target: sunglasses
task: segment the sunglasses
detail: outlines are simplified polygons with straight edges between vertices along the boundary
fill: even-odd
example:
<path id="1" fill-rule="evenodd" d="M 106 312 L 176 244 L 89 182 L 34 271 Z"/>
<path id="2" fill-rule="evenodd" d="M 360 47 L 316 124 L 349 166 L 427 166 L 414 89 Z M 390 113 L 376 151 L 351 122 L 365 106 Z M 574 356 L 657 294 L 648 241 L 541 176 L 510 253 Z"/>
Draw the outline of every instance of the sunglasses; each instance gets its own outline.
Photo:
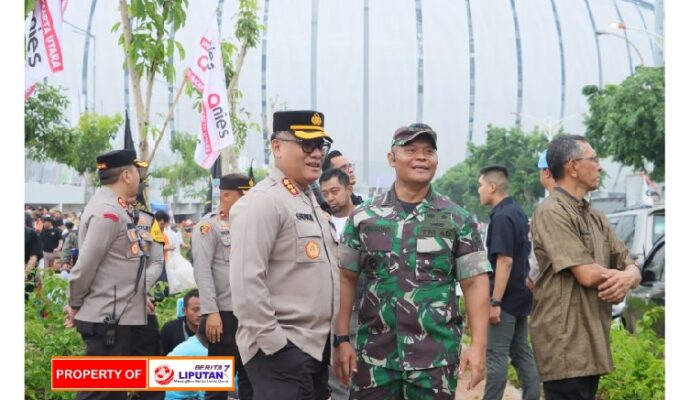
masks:
<path id="1" fill-rule="evenodd" d="M 309 154 L 318 149 L 323 153 L 327 152 L 330 147 L 330 143 L 323 139 L 322 138 L 310 140 L 304 140 L 296 138 L 290 139 L 280 138 L 276 138 L 276 140 L 287 142 L 295 142 L 300 144 L 303 152 Z"/>

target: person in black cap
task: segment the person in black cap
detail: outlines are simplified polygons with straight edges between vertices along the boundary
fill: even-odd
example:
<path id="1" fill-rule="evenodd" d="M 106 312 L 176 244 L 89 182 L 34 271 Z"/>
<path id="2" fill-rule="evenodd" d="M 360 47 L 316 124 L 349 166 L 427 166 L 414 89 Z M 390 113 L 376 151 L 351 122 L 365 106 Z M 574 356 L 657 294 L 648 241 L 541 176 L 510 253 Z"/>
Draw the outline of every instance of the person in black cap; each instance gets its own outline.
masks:
<path id="1" fill-rule="evenodd" d="M 311 399 L 328 400 L 328 366 L 330 355 L 331 322 L 337 312 L 339 300 L 336 255 L 337 244 L 329 221 L 322 211 L 310 189 L 310 184 L 320 178 L 323 150 L 332 140 L 324 128 L 322 113 L 314 111 L 287 111 L 274 113 L 271 146 L 275 164 L 269 175 L 231 208 L 231 239 L 233 246 L 230 262 L 230 280 L 234 312 L 240 323 L 236 337 L 243 363 L 254 388 L 256 398 L 281 400 Z"/>
<path id="2" fill-rule="evenodd" d="M 76 327 L 86 345 L 86 356 L 121 356 L 137 354 L 134 344 L 135 329 L 146 325 L 149 305 L 146 292 L 152 287 L 162 268 L 162 246 L 138 230 L 128 200 L 136 196 L 140 181 L 139 169 L 148 164 L 137 160 L 134 150 L 117 150 L 97 156 L 97 167 L 101 186 L 86 206 L 80 220 L 79 235 L 80 256 L 71 272 L 68 290 L 68 304 L 64 309 L 66 316 L 65 325 L 69 328 Z M 127 399 L 127 392 L 79 392 L 76 399 Z"/>
<path id="3" fill-rule="evenodd" d="M 199 325 L 199 332 L 205 335 L 209 341 L 208 356 L 235 356 L 235 370 L 238 374 L 238 395 L 241 400 L 253 399 L 253 390 L 241 361 L 235 337 L 239 322 L 233 314 L 232 293 L 229 283 L 229 255 L 231 251 L 229 213 L 230 207 L 245 195 L 255 184 L 253 177 L 239 174 L 228 174 L 220 178 L 220 203 L 218 212 L 209 213 L 194 227 L 191 240 L 194 274 L 199 293 L 201 312 L 201 321 Z M 227 399 L 227 393 L 222 391 L 206 392 L 205 399 Z"/>

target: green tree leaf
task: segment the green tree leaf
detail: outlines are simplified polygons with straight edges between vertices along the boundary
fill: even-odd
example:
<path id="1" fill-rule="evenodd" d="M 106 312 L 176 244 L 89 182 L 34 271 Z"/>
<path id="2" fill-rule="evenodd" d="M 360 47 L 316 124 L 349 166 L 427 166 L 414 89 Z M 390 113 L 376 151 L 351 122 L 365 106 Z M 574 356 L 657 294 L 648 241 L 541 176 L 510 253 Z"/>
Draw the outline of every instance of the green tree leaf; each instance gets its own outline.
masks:
<path id="1" fill-rule="evenodd" d="M 665 71 L 664 67 L 655 68 L 639 66 L 634 73 L 618 85 L 606 85 L 602 90 L 594 86 L 585 86 L 581 92 L 588 98 L 589 112 L 584 121 L 587 139 L 600 156 L 609 157 L 616 161 L 640 171 L 649 172 L 651 179 L 663 181 L 665 176 Z M 653 164 L 651 171 L 646 171 L 649 163 Z"/>

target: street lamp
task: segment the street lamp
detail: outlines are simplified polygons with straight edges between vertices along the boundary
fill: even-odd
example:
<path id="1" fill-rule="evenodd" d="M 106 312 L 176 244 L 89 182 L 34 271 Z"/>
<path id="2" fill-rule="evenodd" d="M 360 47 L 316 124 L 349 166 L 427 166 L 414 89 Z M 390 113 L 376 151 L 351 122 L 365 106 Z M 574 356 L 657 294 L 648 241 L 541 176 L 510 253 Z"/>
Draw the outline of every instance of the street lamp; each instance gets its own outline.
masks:
<path id="1" fill-rule="evenodd" d="M 609 24 L 609 28 L 614 29 L 618 29 L 636 31 L 644 33 L 652 37 L 655 41 L 658 47 L 663 51 L 664 49 L 664 37 L 660 35 L 650 31 L 643 29 L 631 27 L 627 26 L 625 23 L 619 22 L 614 22 Z"/>
<path id="2" fill-rule="evenodd" d="M 93 40 L 93 60 L 92 85 L 93 89 L 92 104 L 92 111 L 95 111 L 96 89 L 96 39 L 95 35 L 75 25 L 64 19 L 63 23 L 72 27 L 74 32 L 82 34 Z M 86 112 L 88 108 L 87 105 L 87 69 L 87 53 L 85 51 L 83 61 L 82 84 L 82 93 L 85 102 L 84 109 Z"/>
<path id="3" fill-rule="evenodd" d="M 522 113 L 516 112 L 511 112 L 510 114 L 523 117 L 535 122 L 537 126 L 541 127 L 546 137 L 551 141 L 554 136 L 559 130 L 563 125 L 564 122 L 569 119 L 580 116 L 581 115 L 577 113 L 568 115 L 556 120 L 549 116 L 545 118 L 540 118 L 530 115 Z"/>
<path id="4" fill-rule="evenodd" d="M 609 35 L 620 38 L 621 39 L 628 43 L 633 49 L 636 53 L 640 60 L 640 65 L 644 67 L 644 61 L 642 57 L 641 53 L 634 43 L 628 39 L 624 36 L 613 32 L 604 31 L 600 30 L 596 30 L 595 33 L 597 35 Z"/>

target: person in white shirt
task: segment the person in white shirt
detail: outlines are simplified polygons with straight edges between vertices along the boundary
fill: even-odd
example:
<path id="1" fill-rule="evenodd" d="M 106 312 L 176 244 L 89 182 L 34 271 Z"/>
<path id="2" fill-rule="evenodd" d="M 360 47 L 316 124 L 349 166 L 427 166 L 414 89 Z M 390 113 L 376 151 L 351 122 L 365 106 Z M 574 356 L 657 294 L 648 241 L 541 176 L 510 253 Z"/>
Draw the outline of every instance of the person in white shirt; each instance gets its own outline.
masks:
<path id="1" fill-rule="evenodd" d="M 352 199 L 353 190 L 353 186 L 350 182 L 350 176 L 342 169 L 332 168 L 324 171 L 319 179 L 321 192 L 331 210 L 331 221 L 335 228 L 336 237 L 339 241 L 342 234 L 347 220 L 350 214 L 354 210 L 355 205 Z M 331 396 L 332 400 L 348 399 L 349 393 L 348 388 L 343 386 L 332 373 L 329 379 L 329 385 L 331 389 Z M 354 343 L 357 330 L 357 322 L 360 296 L 356 296 L 356 301 L 353 309 L 350 330 L 349 332 L 350 340 Z M 365 278 L 363 273 L 358 281 L 358 288 L 357 293 L 364 293 Z"/>
<path id="2" fill-rule="evenodd" d="M 339 240 L 348 217 L 355 207 L 351 199 L 353 188 L 348 175 L 342 169 L 329 169 L 324 171 L 319 180 L 322 195 L 328 204 L 331 210 L 331 219 L 336 231 L 336 239 Z"/>

